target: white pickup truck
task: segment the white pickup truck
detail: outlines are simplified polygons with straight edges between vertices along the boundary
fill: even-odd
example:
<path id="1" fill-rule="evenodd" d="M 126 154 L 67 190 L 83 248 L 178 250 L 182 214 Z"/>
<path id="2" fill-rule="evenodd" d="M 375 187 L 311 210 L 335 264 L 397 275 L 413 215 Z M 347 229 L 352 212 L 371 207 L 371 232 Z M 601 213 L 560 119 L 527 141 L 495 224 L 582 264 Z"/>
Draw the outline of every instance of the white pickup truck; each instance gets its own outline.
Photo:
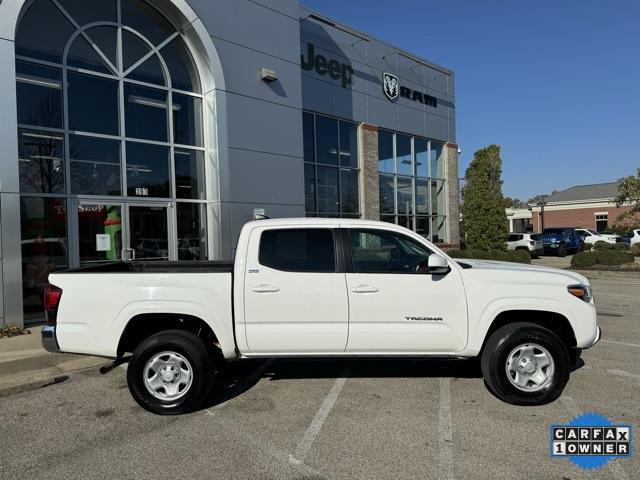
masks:
<path id="1" fill-rule="evenodd" d="M 512 404 L 531 405 L 551 402 L 560 395 L 581 352 L 601 338 L 589 281 L 579 274 L 563 270 L 510 263 L 470 260 L 456 261 L 416 233 L 388 223 L 337 219 L 282 219 L 251 222 L 244 227 L 238 241 L 235 263 L 205 262 L 117 263 L 51 274 L 45 300 L 49 325 L 43 329 L 43 343 L 48 350 L 104 356 L 120 361 L 131 352 L 127 373 L 128 385 L 135 400 L 146 409 L 159 414 L 180 413 L 196 409 L 209 393 L 214 377 L 214 361 L 222 355 L 227 361 L 255 357 L 421 356 L 478 358 L 486 383 L 497 397 Z"/>

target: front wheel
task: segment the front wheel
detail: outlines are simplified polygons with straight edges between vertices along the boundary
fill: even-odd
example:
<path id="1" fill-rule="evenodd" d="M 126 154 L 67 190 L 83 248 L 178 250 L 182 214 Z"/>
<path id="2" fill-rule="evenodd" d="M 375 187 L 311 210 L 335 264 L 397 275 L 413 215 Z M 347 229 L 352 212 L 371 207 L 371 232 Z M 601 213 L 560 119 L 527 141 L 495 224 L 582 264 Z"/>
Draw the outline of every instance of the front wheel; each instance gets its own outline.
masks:
<path id="1" fill-rule="evenodd" d="M 487 386 L 500 399 L 513 405 L 539 405 L 552 402 L 560 396 L 569 378 L 571 363 L 568 349 L 559 337 L 549 330 L 534 324 L 525 322 L 510 324 L 500 328 L 491 335 L 486 344 L 481 359 L 481 368 Z"/>
<path id="2" fill-rule="evenodd" d="M 137 347 L 132 356 L 127 369 L 127 380 L 130 392 L 138 404 L 147 410 L 157 414 L 165 415 L 186 413 L 192 411 L 199 406 L 209 393 L 213 379 L 213 361 L 202 339 L 189 332 L 178 330 L 168 330 L 154 335 L 145 340 Z"/>
<path id="3" fill-rule="evenodd" d="M 558 248 L 557 253 L 558 257 L 566 257 L 567 253 L 567 248 L 566 244 L 561 244 Z"/>

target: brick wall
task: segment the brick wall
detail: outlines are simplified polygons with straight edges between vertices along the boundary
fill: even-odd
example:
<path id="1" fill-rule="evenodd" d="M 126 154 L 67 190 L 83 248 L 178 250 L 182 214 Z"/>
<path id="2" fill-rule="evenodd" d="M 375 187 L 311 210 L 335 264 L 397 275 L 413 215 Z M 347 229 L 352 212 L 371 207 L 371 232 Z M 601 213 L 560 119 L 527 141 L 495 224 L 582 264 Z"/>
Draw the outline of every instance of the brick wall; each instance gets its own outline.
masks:
<path id="1" fill-rule="evenodd" d="M 544 228 L 559 227 L 574 227 L 590 229 L 596 229 L 595 213 L 608 213 L 608 225 L 611 226 L 619 215 L 631 208 L 630 206 L 624 206 L 617 208 L 614 203 L 609 206 L 573 209 L 553 210 L 544 209 Z M 540 232 L 540 212 L 533 211 L 533 232 Z"/>

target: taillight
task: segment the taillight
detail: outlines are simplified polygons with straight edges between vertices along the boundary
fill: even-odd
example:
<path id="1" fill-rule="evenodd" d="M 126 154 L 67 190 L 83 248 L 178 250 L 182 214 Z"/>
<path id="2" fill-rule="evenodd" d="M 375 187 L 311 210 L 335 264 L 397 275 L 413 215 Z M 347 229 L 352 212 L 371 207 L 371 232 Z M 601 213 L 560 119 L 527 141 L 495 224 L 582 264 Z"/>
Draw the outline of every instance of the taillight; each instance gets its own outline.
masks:
<path id="1" fill-rule="evenodd" d="M 52 284 L 48 284 L 45 290 L 44 299 L 44 305 L 46 318 L 48 325 L 54 325 L 56 324 L 58 308 L 62 293 L 62 289 Z"/>

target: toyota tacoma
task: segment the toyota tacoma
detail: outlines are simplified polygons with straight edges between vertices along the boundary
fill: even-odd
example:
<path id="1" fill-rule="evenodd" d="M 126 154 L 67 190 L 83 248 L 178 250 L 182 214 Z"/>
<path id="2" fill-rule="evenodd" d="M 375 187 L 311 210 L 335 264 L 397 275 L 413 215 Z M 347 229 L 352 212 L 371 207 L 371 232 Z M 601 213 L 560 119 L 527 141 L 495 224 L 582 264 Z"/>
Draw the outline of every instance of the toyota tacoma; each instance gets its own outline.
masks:
<path id="1" fill-rule="evenodd" d="M 127 383 L 134 398 L 144 409 L 161 414 L 183 413 L 197 408 L 206 398 L 215 379 L 214 363 L 253 358 L 280 357 L 319 357 L 416 356 L 478 359 L 486 384 L 497 397 L 512 404 L 533 405 L 554 401 L 561 393 L 582 350 L 595 344 L 601 338 L 589 281 L 578 273 L 550 268 L 501 262 L 472 260 L 456 261 L 417 233 L 383 222 L 331 219 L 279 219 L 246 223 L 239 238 L 234 263 L 208 262 L 122 262 L 52 273 L 44 296 L 48 324 L 43 330 L 43 343 L 48 350 L 108 357 L 120 362 L 128 358 Z"/>

